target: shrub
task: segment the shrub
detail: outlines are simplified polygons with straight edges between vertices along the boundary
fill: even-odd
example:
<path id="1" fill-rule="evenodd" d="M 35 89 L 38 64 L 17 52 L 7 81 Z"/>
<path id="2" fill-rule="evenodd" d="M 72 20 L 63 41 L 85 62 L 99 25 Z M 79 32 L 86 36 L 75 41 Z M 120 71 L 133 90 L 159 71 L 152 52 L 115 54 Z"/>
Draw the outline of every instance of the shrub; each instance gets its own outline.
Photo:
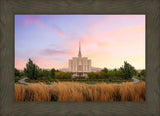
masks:
<path id="1" fill-rule="evenodd" d="M 92 72 L 88 73 L 89 80 L 90 79 L 98 79 L 100 76 L 100 74 L 96 72 Z"/>
<path id="2" fill-rule="evenodd" d="M 55 71 L 56 71 L 53 67 L 50 72 L 50 74 L 51 78 L 55 78 Z"/>
<path id="3" fill-rule="evenodd" d="M 15 68 L 15 77 L 20 77 L 20 71 L 19 70 Z"/>
<path id="4" fill-rule="evenodd" d="M 116 75 L 115 71 L 108 71 L 107 76 L 111 77 L 116 76 Z"/>
<path id="5" fill-rule="evenodd" d="M 125 61 L 124 62 L 124 66 L 123 66 L 120 68 L 124 74 L 125 75 L 125 79 L 128 79 L 134 77 L 132 76 L 136 74 L 136 71 L 134 67 Z"/>
<path id="6" fill-rule="evenodd" d="M 31 79 L 35 79 L 36 80 L 38 76 L 38 73 L 39 67 L 35 64 L 33 62 L 30 58 L 27 64 L 26 63 L 26 68 L 24 69 L 25 75 Z"/>
<path id="7" fill-rule="evenodd" d="M 71 79 L 72 73 L 68 72 L 55 72 L 55 79 Z"/>
<path id="8" fill-rule="evenodd" d="M 145 77 L 145 69 L 141 70 L 140 75 L 144 77 Z"/>

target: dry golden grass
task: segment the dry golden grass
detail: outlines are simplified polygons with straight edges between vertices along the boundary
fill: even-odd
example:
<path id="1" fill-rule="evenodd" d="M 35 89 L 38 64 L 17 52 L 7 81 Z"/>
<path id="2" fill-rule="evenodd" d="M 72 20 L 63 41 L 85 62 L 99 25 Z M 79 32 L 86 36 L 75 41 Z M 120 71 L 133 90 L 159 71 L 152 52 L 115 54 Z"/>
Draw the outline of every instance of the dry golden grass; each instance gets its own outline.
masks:
<path id="1" fill-rule="evenodd" d="M 46 85 L 39 83 L 41 84 L 33 84 L 27 85 L 15 84 L 15 100 L 18 101 L 50 101 L 50 96 L 48 87 Z"/>
<path id="2" fill-rule="evenodd" d="M 136 84 L 128 83 L 123 83 L 119 85 L 117 84 L 105 84 L 107 83 L 97 84 L 91 85 L 83 83 L 65 82 L 61 82 L 57 83 L 53 83 L 51 86 L 47 86 L 41 83 L 37 84 L 23 85 L 19 84 L 15 84 L 15 100 L 18 101 L 144 101 L 145 99 L 145 82 L 141 82 Z"/>

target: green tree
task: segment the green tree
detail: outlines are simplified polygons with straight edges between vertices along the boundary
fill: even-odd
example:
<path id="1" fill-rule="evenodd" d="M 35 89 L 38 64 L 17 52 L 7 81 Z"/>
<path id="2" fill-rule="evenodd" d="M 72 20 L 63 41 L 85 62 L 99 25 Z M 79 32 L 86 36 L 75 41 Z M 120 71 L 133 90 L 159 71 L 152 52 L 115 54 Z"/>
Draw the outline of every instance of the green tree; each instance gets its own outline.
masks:
<path id="1" fill-rule="evenodd" d="M 106 72 L 104 71 L 100 71 L 100 76 L 103 80 L 104 79 L 108 78 L 108 76 Z M 108 72 L 108 71 L 107 70 L 107 72 Z"/>
<path id="2" fill-rule="evenodd" d="M 55 73 L 56 71 L 53 67 L 50 72 L 51 79 L 52 78 L 56 77 L 55 76 Z"/>
<path id="3" fill-rule="evenodd" d="M 63 75 L 63 79 L 71 79 L 72 73 L 70 72 L 64 72 Z"/>
<path id="4" fill-rule="evenodd" d="M 125 75 L 125 79 L 128 79 L 133 77 L 134 74 L 135 76 L 136 72 L 136 71 L 134 67 L 128 63 L 126 62 L 128 61 L 124 61 L 124 66 L 123 66 L 120 68 L 124 74 Z"/>
<path id="5" fill-rule="evenodd" d="M 115 71 L 110 70 L 109 72 L 108 70 L 107 76 L 110 77 L 116 76 L 116 75 Z"/>
<path id="6" fill-rule="evenodd" d="M 145 77 L 145 72 L 146 72 L 144 68 L 142 71 L 141 69 L 140 75 L 144 77 Z"/>
<path id="7" fill-rule="evenodd" d="M 43 77 L 49 77 L 50 75 L 50 71 L 45 69 L 43 69 L 42 72 Z"/>
<path id="8" fill-rule="evenodd" d="M 72 73 L 68 72 L 55 72 L 55 77 L 53 78 L 58 79 L 71 79 Z"/>
<path id="9" fill-rule="evenodd" d="M 100 71 L 99 75 L 101 75 L 99 77 L 104 79 L 107 78 L 108 78 L 107 72 L 108 74 L 108 69 L 105 67 L 104 69 Z"/>
<path id="10" fill-rule="evenodd" d="M 61 72 L 58 70 L 58 69 L 54 71 L 56 72 Z"/>
<path id="11" fill-rule="evenodd" d="M 102 70 L 100 70 L 106 73 L 108 72 L 108 69 L 106 67 Z"/>
<path id="12" fill-rule="evenodd" d="M 120 77 L 124 77 L 125 76 L 124 72 L 120 69 L 116 71 L 116 76 Z"/>
<path id="13" fill-rule="evenodd" d="M 38 76 L 39 67 L 35 64 L 33 62 L 30 58 L 27 64 L 26 63 L 26 68 L 24 70 L 25 74 L 28 78 L 37 80 Z"/>
<path id="14" fill-rule="evenodd" d="M 99 78 L 99 77 L 98 73 L 94 72 L 92 72 L 88 73 L 89 80 L 90 79 L 95 79 Z"/>
<path id="15" fill-rule="evenodd" d="M 117 72 L 117 71 L 116 67 L 113 71 Z"/>
<path id="16" fill-rule="evenodd" d="M 15 75 L 16 77 L 20 77 L 20 71 L 19 70 L 15 68 Z"/>
<path id="17" fill-rule="evenodd" d="M 43 71 L 44 70 L 40 69 L 38 71 L 38 77 L 43 77 Z"/>
<path id="18" fill-rule="evenodd" d="M 55 79 L 62 79 L 62 75 L 61 72 L 55 72 Z"/>
<path id="19" fill-rule="evenodd" d="M 20 76 L 25 76 L 24 71 L 24 70 L 20 72 Z"/>

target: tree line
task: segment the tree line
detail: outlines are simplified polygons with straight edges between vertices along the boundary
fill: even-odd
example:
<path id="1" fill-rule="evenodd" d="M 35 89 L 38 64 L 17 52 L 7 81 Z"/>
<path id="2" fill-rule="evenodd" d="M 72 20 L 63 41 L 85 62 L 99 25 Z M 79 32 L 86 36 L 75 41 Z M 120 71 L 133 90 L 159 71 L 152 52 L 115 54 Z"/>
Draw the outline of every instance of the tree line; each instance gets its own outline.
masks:
<path id="1" fill-rule="evenodd" d="M 124 79 L 129 79 L 133 77 L 133 76 L 137 74 L 137 72 L 134 67 L 125 61 L 124 60 L 124 65 L 118 69 L 115 68 L 114 70 L 109 70 L 106 68 L 105 68 L 99 72 L 92 72 L 88 74 L 89 78 L 100 79 L 98 78 L 106 79 L 104 78 L 114 77 L 118 77 Z"/>
<path id="2" fill-rule="evenodd" d="M 57 70 L 53 68 L 51 70 L 43 69 L 40 68 L 34 63 L 33 62 L 30 58 L 27 64 L 26 62 L 26 69 L 25 67 L 23 71 L 20 71 L 15 68 L 15 76 L 18 77 L 22 76 L 26 76 L 30 79 L 36 80 L 40 79 L 38 80 L 44 80 L 59 79 L 67 79 L 71 78 L 72 74 L 73 73 L 67 72 L 62 72 L 57 69 Z"/>
<path id="3" fill-rule="evenodd" d="M 33 62 L 30 58 L 27 64 L 26 62 L 26 69 L 25 67 L 23 71 L 20 71 L 15 68 L 15 76 L 17 77 L 26 76 L 30 79 L 37 80 L 44 80 L 61 79 L 71 79 L 72 77 L 72 73 L 70 72 L 62 72 L 53 68 L 50 70 L 42 69 L 40 68 L 35 64 Z M 109 70 L 106 68 L 103 69 L 99 72 L 92 72 L 88 73 L 88 78 L 91 79 L 103 79 L 114 78 L 129 79 L 133 77 L 135 75 L 140 77 L 143 76 L 144 78 L 145 74 L 145 70 L 141 70 L 141 71 L 139 74 L 136 70 L 132 65 L 125 61 L 124 60 L 124 65 L 118 69 L 110 70 Z"/>

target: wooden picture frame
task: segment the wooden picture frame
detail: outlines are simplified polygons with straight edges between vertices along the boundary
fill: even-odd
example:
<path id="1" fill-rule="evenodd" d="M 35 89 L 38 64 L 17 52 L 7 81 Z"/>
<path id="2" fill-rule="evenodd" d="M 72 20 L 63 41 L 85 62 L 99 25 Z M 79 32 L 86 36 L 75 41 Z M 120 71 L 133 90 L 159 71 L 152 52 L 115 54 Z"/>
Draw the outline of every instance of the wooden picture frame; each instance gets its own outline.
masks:
<path id="1" fill-rule="evenodd" d="M 101 0 L 40 0 L 0 0 L 0 115 L 3 116 L 9 115 L 10 116 L 24 115 L 45 116 L 65 116 L 63 115 L 70 116 L 82 116 L 86 115 L 91 116 L 91 115 L 98 116 L 103 116 L 110 115 L 117 116 L 131 115 L 135 116 L 148 115 L 148 116 L 152 115 L 156 116 L 160 115 L 160 52 L 160 11 L 159 7 L 160 1 L 156 0 L 133 0 L 135 1 L 127 0 L 107 0 L 109 1 Z M 145 14 L 146 16 L 146 79 L 146 98 L 145 102 L 15 102 L 14 97 L 14 54 L 15 50 L 14 39 L 14 14 Z"/>

